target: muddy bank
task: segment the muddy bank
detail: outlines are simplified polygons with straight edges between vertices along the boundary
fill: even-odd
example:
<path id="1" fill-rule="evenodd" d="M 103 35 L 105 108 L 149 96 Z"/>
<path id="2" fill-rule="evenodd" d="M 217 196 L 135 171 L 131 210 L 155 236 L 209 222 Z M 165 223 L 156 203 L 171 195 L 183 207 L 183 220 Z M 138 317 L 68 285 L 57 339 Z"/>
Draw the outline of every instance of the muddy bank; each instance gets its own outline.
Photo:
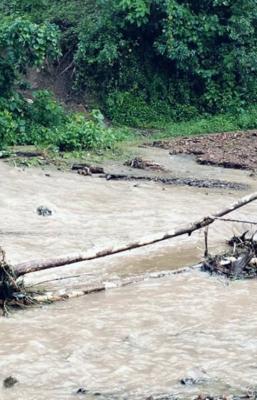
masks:
<path id="1" fill-rule="evenodd" d="M 105 177 L 107 181 L 111 180 L 122 181 L 137 181 L 156 182 L 161 183 L 165 185 L 176 185 L 181 186 L 181 185 L 194 187 L 201 188 L 209 188 L 209 189 L 213 188 L 224 189 L 242 190 L 246 190 L 250 187 L 247 184 L 241 183 L 223 181 L 215 179 L 209 179 L 185 178 L 178 178 L 170 177 L 172 178 L 156 176 L 155 177 L 149 176 L 139 176 L 123 174 L 107 174 L 103 177 Z"/>
<path id="2" fill-rule="evenodd" d="M 232 132 L 216 134 L 187 137 L 169 140 L 159 141 L 154 141 L 153 146 L 164 148 L 169 150 L 171 155 L 182 154 L 191 154 L 196 156 L 197 162 L 201 164 L 214 165 L 230 168 L 254 170 L 257 168 L 257 131 L 247 131 L 245 132 Z"/>

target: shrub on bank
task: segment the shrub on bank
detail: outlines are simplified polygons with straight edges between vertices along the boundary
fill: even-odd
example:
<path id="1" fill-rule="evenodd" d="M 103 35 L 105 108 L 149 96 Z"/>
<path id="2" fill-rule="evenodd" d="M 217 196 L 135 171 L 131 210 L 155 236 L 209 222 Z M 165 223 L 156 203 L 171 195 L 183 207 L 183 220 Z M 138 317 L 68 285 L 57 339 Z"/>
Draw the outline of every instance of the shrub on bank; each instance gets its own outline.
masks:
<path id="1" fill-rule="evenodd" d="M 115 139 L 112 129 L 106 128 L 103 124 L 96 120 L 88 120 L 81 114 L 72 114 L 69 119 L 67 123 L 59 128 L 56 129 L 53 140 L 54 143 L 60 151 L 89 150 L 87 149 L 95 150 L 99 149 L 108 148 L 112 146 Z"/>

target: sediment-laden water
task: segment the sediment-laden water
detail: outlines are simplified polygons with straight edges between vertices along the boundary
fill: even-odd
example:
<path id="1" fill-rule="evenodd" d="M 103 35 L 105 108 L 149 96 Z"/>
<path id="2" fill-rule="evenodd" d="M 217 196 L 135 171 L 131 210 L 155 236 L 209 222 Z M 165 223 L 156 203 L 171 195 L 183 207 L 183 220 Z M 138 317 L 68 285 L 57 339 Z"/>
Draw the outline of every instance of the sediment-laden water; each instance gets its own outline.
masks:
<path id="1" fill-rule="evenodd" d="M 199 272 L 193 272 L 162 279 L 151 280 L 127 287 L 113 289 L 74 300 L 16 312 L 6 319 L 0 319 L 0 381 L 11 375 L 20 382 L 10 389 L 0 388 L 0 398 L 4 400 L 63 400 L 84 397 L 75 393 L 82 386 L 91 392 L 86 398 L 94 397 L 91 393 L 114 394 L 131 399 L 145 399 L 148 395 L 173 394 L 186 399 L 200 393 L 239 393 L 256 384 L 257 362 L 257 315 L 254 310 L 257 302 L 256 280 L 228 282 Z M 124 243 L 152 233 L 162 232 L 209 214 L 245 194 L 238 191 L 181 187 L 166 187 L 155 183 L 109 182 L 104 180 L 53 171 L 47 177 L 44 171 L 15 169 L 0 163 L 0 242 L 12 263 L 30 259 L 62 255 L 93 247 L 104 248 L 113 243 Z M 33 274 L 26 277 L 26 284 L 32 284 L 59 277 L 86 273 L 83 278 L 71 278 L 64 281 L 67 287 L 81 286 L 86 282 L 107 281 L 144 272 L 172 269 L 198 262 L 203 254 L 203 232 L 198 232 L 189 237 L 179 238 L 154 246 L 96 261 Z M 188 157 L 166 158 L 156 149 L 156 160 L 172 170 L 174 176 L 222 179 L 250 184 L 248 192 L 257 189 L 256 179 L 248 177 L 248 171 L 235 171 L 197 165 Z M 225 239 L 248 228 L 249 225 L 217 222 L 209 230 L 210 251 L 221 251 Z M 234 217 L 254 220 L 257 213 L 257 204 L 254 203 L 234 213 Z M 36 208 L 44 204 L 53 210 L 53 216 L 44 218 L 37 215 Z M 179 380 L 196 375 L 202 384 L 185 386 Z M 61 288 L 63 281 L 47 282 L 47 288 Z"/>
<path id="2" fill-rule="evenodd" d="M 0 396 L 2 400 L 21 399 L 40 400 L 71 399 L 76 398 L 75 391 L 81 387 L 86 388 L 92 392 L 111 393 L 133 399 L 143 399 L 152 394 L 173 393 L 182 398 L 190 398 L 197 393 L 238 393 L 256 385 L 257 353 L 257 315 L 254 311 L 257 300 L 256 281 L 236 281 L 228 285 L 223 281 L 198 272 L 193 272 L 155 281 L 149 281 L 133 286 L 111 290 L 105 293 L 94 294 L 83 298 L 27 311 L 17 313 L 9 319 L 2 319 L 0 337 L 1 341 L 0 378 L 12 375 L 20 381 L 13 389 L 0 389 Z M 179 380 L 195 375 L 204 381 L 201 385 L 183 386 Z"/>

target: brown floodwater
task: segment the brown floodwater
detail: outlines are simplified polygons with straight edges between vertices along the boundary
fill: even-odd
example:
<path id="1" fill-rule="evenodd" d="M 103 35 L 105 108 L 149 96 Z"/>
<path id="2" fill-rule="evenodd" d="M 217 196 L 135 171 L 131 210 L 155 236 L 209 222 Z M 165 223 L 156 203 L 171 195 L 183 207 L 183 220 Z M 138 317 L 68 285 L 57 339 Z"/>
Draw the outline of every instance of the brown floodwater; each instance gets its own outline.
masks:
<path id="1" fill-rule="evenodd" d="M 4 400 L 20 399 L 35 400 L 74 399 L 77 388 L 84 387 L 93 392 L 112 393 L 134 399 L 145 399 L 149 394 L 174 393 L 183 398 L 191 398 L 193 394 L 201 392 L 210 393 L 238 393 L 256 385 L 257 357 L 257 314 L 253 311 L 257 301 L 256 281 L 233 282 L 227 285 L 224 281 L 209 277 L 203 273 L 195 272 L 189 274 L 177 275 L 171 278 L 145 282 L 133 286 L 116 289 L 70 301 L 21 312 L 1 321 L 0 340 L 1 338 L 0 379 L 12 375 L 20 381 L 13 389 L 0 389 L 0 398 Z M 202 385 L 186 387 L 180 384 L 180 380 L 193 374 L 199 374 L 208 380 Z"/>
<path id="2" fill-rule="evenodd" d="M 165 278 L 145 281 L 128 287 L 118 288 L 61 303 L 20 311 L 0 320 L 0 381 L 12 374 L 20 382 L 11 389 L 0 388 L 0 400 L 42 400 L 65 400 L 80 397 L 74 393 L 81 386 L 93 391 L 136 399 L 143 399 L 151 394 L 172 393 L 184 398 L 190 398 L 197 393 L 238 393 L 255 385 L 257 369 L 257 315 L 254 311 L 257 300 L 256 281 L 238 281 L 229 283 L 196 271 Z M 30 169 L 21 170 L 0 163 L 0 244 L 7 252 L 8 259 L 13 263 L 26 260 L 67 254 L 95 247 L 104 248 L 112 244 L 126 243 L 152 234 L 161 233 L 215 211 L 249 192 L 256 190 L 257 182 L 246 172 L 199 166 L 189 157 L 170 157 L 163 150 L 141 149 L 142 153 L 169 168 L 173 176 L 219 179 L 247 183 L 250 189 L 244 192 L 169 186 L 152 183 L 114 182 L 55 171 L 46 171 Z M 51 290 L 82 286 L 89 282 L 116 281 L 123 277 L 147 272 L 173 269 L 200 261 L 203 254 L 203 232 L 197 232 L 190 237 L 182 237 L 152 246 L 88 263 L 83 263 L 28 275 L 25 280 L 27 286 L 66 276 L 67 280 L 42 283 L 42 287 Z M 217 252 L 224 248 L 224 239 L 253 227 L 242 224 L 216 222 L 209 229 L 210 250 Z M 253 203 L 230 215 L 236 218 L 257 220 L 257 204 Z M 202 385 L 182 386 L 180 379 L 196 375 L 205 380 Z M 45 218 L 37 215 L 36 208 L 44 204 L 53 210 L 53 217 Z M 115 170 L 115 165 L 109 165 L 110 170 Z"/>

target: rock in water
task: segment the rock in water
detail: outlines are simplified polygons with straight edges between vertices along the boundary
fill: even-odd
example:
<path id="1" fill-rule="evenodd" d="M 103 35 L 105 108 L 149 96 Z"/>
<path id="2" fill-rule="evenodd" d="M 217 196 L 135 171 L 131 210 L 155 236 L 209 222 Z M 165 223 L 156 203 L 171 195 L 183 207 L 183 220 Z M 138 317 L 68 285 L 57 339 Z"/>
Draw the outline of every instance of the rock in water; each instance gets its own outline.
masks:
<path id="1" fill-rule="evenodd" d="M 88 390 L 83 387 L 79 388 L 76 392 L 76 394 L 87 394 L 88 392 Z"/>
<path id="2" fill-rule="evenodd" d="M 43 206 L 39 206 L 37 209 L 37 214 L 41 216 L 51 216 L 52 214 L 52 210 L 51 210 L 47 207 Z"/>
<path id="3" fill-rule="evenodd" d="M 18 383 L 18 380 L 15 378 L 11 376 L 10 376 L 6 378 L 5 378 L 3 382 L 3 386 L 6 388 L 10 388 L 14 386 L 14 385 Z"/>

